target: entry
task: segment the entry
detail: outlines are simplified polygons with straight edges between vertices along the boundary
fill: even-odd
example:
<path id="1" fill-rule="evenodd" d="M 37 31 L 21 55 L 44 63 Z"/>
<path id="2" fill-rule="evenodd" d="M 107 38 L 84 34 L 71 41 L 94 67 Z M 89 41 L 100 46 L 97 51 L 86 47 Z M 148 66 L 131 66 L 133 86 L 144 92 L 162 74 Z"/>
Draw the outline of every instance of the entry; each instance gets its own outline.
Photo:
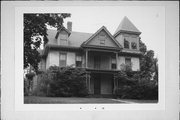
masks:
<path id="1" fill-rule="evenodd" d="M 100 74 L 95 74 L 94 77 L 94 94 L 96 95 L 100 95 L 101 93 L 101 78 Z"/>

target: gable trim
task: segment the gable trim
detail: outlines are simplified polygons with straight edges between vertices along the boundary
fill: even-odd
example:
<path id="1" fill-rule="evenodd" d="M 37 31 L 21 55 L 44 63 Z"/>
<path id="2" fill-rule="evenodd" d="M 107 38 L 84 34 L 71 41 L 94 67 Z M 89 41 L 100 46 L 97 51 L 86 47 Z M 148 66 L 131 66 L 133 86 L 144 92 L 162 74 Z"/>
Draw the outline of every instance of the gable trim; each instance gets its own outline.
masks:
<path id="1" fill-rule="evenodd" d="M 55 38 L 56 40 L 58 38 L 61 31 L 64 30 L 68 33 L 68 36 L 72 33 L 67 29 L 64 27 L 63 27 L 59 29 L 58 28 Z"/>
<path id="2" fill-rule="evenodd" d="M 89 39 L 84 42 L 83 42 L 81 46 L 84 47 L 89 46 L 86 44 L 90 42 L 88 41 L 90 41 L 99 33 L 103 30 L 104 30 L 113 41 L 119 48 L 123 48 L 122 47 L 118 42 L 118 40 L 117 42 L 115 38 L 114 40 L 114 38 L 111 34 L 106 28 L 105 26 L 102 26 L 99 30 L 92 35 Z"/>

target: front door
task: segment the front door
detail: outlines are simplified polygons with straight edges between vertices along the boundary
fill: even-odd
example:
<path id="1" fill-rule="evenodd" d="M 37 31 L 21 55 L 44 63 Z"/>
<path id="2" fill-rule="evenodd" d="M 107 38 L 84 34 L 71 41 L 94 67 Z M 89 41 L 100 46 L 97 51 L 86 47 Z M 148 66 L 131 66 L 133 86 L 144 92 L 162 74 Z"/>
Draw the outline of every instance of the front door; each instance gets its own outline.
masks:
<path id="1" fill-rule="evenodd" d="M 94 77 L 94 94 L 97 95 L 101 94 L 100 89 L 101 91 L 101 78 L 100 74 L 95 74 Z"/>

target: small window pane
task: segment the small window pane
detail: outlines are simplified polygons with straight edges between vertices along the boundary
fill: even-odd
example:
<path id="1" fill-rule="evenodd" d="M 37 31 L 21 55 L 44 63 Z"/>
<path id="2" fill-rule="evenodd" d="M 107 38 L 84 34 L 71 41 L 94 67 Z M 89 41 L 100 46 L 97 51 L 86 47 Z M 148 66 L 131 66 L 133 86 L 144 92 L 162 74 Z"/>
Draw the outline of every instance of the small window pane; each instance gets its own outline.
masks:
<path id="1" fill-rule="evenodd" d="M 127 65 L 131 65 L 131 58 L 125 58 L 125 64 Z"/>
<path id="2" fill-rule="evenodd" d="M 134 42 L 132 42 L 131 45 L 132 49 L 137 49 L 137 44 Z"/>
<path id="3" fill-rule="evenodd" d="M 61 67 L 65 67 L 66 65 L 66 53 L 60 53 L 60 64 L 59 62 L 60 66 Z"/>
<path id="4" fill-rule="evenodd" d="M 60 54 L 60 60 L 66 60 L 66 54 Z"/>
<path id="5" fill-rule="evenodd" d="M 80 56 L 76 56 L 76 61 L 82 61 L 82 57 Z"/>
<path id="6" fill-rule="evenodd" d="M 112 58 L 112 63 L 116 63 L 116 59 L 114 58 Z"/>
<path id="7" fill-rule="evenodd" d="M 129 48 L 129 40 L 128 42 L 125 38 L 124 40 L 124 48 Z"/>

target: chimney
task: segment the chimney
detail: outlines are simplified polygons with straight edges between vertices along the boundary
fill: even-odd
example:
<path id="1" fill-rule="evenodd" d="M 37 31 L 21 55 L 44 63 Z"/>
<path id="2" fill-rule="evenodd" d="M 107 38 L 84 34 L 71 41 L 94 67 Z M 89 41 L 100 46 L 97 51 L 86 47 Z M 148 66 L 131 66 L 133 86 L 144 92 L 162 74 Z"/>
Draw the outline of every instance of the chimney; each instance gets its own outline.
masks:
<path id="1" fill-rule="evenodd" d="M 67 24 L 67 29 L 70 31 L 72 31 L 72 22 L 68 21 Z"/>

